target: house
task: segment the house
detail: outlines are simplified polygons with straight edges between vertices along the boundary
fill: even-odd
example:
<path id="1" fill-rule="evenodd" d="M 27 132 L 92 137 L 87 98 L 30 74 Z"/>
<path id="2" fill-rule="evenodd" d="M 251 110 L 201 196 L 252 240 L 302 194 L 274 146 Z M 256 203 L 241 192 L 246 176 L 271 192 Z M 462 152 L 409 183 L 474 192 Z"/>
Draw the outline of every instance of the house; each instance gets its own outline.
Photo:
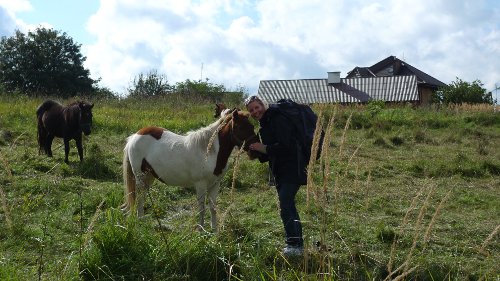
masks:
<path id="1" fill-rule="evenodd" d="M 418 103 L 422 104 L 426 104 L 430 103 L 432 93 L 440 87 L 446 86 L 446 84 L 394 56 L 390 56 L 385 59 L 369 67 L 356 67 L 347 74 L 346 78 L 360 78 L 383 77 L 407 76 L 416 75 L 419 95 Z"/>
<path id="2" fill-rule="evenodd" d="M 328 78 L 324 79 L 273 80 L 262 80 L 259 85 L 258 96 L 270 102 L 274 102 L 283 98 L 290 98 L 298 102 L 305 103 L 362 103 L 371 100 L 383 100 L 387 102 L 409 102 L 419 104 L 426 104 L 430 102 L 432 92 L 437 90 L 441 86 L 447 85 L 442 82 L 393 56 L 391 56 L 370 67 L 356 67 L 344 78 L 340 78 L 340 72 L 328 72 Z"/>

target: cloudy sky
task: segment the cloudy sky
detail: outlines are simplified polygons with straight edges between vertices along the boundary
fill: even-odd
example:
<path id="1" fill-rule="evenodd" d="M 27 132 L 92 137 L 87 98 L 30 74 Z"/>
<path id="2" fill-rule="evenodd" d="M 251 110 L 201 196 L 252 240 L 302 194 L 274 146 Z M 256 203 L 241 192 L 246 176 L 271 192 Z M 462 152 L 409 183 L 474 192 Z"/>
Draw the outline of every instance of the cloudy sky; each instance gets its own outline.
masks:
<path id="1" fill-rule="evenodd" d="M 357 66 L 370 66 L 392 54 L 447 84 L 458 78 L 470 82 L 479 79 L 487 90 L 492 91 L 498 97 L 495 87 L 500 87 L 500 0 L 240 0 L 140 0 L 0 0 L 0 36 L 10 36 L 17 29 L 24 32 L 41 25 L 65 32 L 81 45 L 82 52 L 87 58 L 85 65 L 90 71 L 93 78 L 101 78 L 101 85 L 122 94 L 138 74 L 155 70 L 167 76 L 168 82 L 205 79 L 232 89 L 244 87 L 250 95 L 256 92 L 260 80 L 281 79 L 327 78 L 327 71 L 341 71 L 341 77 Z"/>

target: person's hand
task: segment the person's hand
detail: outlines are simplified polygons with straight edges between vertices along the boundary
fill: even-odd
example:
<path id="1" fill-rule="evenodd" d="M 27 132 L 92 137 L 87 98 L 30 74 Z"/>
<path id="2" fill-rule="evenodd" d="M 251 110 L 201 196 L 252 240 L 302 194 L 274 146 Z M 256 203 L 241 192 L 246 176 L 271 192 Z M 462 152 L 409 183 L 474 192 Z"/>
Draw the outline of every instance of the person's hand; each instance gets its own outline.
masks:
<path id="1" fill-rule="evenodd" d="M 259 142 L 254 143 L 250 144 L 249 149 L 252 150 L 257 151 L 264 154 L 267 154 L 266 147 L 267 146 Z"/>

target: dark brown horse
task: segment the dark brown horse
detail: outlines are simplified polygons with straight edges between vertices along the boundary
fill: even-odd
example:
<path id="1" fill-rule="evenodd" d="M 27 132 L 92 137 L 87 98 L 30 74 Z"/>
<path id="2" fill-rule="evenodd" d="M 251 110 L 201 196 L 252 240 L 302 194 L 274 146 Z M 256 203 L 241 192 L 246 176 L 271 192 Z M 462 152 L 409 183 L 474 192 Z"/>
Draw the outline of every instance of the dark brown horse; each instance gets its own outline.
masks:
<path id="1" fill-rule="evenodd" d="M 222 103 L 215 103 L 215 107 L 214 118 L 219 118 L 223 116 L 221 114 L 224 112 L 224 113 L 228 113 L 228 111 L 224 111 L 225 110 L 228 108 Z"/>
<path id="2" fill-rule="evenodd" d="M 83 159 L 82 136 L 82 132 L 86 135 L 91 134 L 92 116 L 92 109 L 94 105 L 82 101 L 73 103 L 65 107 L 59 103 L 52 100 L 47 100 L 40 105 L 36 111 L 38 122 L 38 135 L 39 151 L 43 150 L 49 157 L 53 157 L 51 148 L 52 142 L 55 137 L 63 138 L 65 147 L 65 162 L 68 163 L 69 143 L 71 139 L 75 140 L 81 162 Z"/>

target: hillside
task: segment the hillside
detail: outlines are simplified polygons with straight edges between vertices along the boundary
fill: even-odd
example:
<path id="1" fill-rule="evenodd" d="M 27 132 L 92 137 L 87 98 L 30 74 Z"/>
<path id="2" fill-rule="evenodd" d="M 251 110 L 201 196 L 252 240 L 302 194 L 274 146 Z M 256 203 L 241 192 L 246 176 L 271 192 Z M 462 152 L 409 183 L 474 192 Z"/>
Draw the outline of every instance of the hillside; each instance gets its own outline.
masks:
<path id="1" fill-rule="evenodd" d="M 75 143 L 71 142 L 69 164 L 64 163 L 64 151 L 61 139 L 54 140 L 52 159 L 38 153 L 35 110 L 43 99 L 0 96 L 0 256 L 0 280 L 302 280 L 381 280 L 385 278 L 413 280 L 495 280 L 499 278 L 500 248 L 500 115 L 487 106 L 463 106 L 440 108 L 386 107 L 377 103 L 354 107 L 318 106 L 313 108 L 322 116 L 329 140 L 321 159 L 311 169 L 313 180 L 299 191 L 297 203 L 303 223 L 307 256 L 303 259 L 289 261 L 279 254 L 283 244 L 283 234 L 275 190 L 267 185 L 267 166 L 234 151 L 218 200 L 220 234 L 213 234 L 207 224 L 206 231 L 196 232 L 197 208 L 194 191 L 155 182 L 146 201 L 146 218 L 140 220 L 124 216 L 117 207 L 124 201 L 121 170 L 122 152 L 126 137 L 144 126 L 155 125 L 183 134 L 214 122 L 212 104 L 168 98 L 156 100 L 123 100 L 95 101 L 93 131 L 83 140 L 85 160 L 79 163 Z"/>

